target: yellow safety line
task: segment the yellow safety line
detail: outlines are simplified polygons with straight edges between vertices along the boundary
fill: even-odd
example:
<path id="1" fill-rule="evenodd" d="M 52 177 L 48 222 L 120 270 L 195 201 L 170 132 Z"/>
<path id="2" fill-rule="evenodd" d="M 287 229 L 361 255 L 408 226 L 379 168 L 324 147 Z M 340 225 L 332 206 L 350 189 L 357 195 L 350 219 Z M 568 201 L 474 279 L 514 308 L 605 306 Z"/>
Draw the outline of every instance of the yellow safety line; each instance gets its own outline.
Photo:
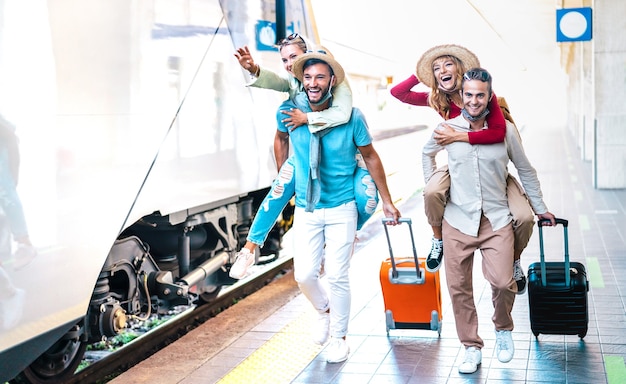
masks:
<path id="1" fill-rule="evenodd" d="M 290 383 L 317 355 L 323 347 L 314 343 L 311 339 L 310 333 L 311 325 L 311 313 L 305 313 L 282 329 L 263 345 L 248 357 L 240 364 L 217 382 L 221 384 L 234 383 L 238 384 L 242 383 L 269 384 Z"/>

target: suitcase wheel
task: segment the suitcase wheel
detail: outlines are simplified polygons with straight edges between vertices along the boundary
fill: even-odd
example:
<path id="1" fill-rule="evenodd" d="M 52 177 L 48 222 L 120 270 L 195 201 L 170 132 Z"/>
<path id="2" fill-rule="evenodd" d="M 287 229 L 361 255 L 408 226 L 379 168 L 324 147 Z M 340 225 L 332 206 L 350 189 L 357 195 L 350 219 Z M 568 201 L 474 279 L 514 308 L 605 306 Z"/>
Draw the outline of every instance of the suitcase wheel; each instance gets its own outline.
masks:
<path id="1" fill-rule="evenodd" d="M 439 315 L 437 311 L 433 310 L 431 313 L 431 320 L 430 324 L 431 330 L 437 331 L 439 336 L 441 335 L 442 324 L 439 320 Z"/>
<path id="2" fill-rule="evenodd" d="M 385 313 L 386 325 L 386 333 L 388 337 L 389 335 L 389 330 L 391 329 L 395 329 L 395 322 L 393 319 L 392 311 L 391 310 L 387 310 Z"/>
<path id="3" fill-rule="evenodd" d="M 586 336 L 587 332 L 587 330 L 584 331 L 578 334 L 578 337 L 582 339 Z M 541 332 L 533 331 L 534 336 L 537 338 L 539 338 L 538 337 L 540 333 Z"/>
<path id="4" fill-rule="evenodd" d="M 584 330 L 578 334 L 578 337 L 583 338 L 586 336 L 587 336 L 587 329 Z M 539 337 L 539 333 L 541 332 L 533 330 L 533 336 L 534 334 L 536 338 Z"/>

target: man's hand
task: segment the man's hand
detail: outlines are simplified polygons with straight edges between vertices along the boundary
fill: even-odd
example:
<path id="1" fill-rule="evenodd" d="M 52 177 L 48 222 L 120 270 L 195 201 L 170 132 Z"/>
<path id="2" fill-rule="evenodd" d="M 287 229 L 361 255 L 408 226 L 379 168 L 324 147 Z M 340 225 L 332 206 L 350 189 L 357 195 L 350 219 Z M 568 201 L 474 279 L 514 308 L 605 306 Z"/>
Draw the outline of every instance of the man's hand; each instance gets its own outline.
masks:
<path id="1" fill-rule="evenodd" d="M 555 217 L 551 212 L 547 212 L 542 214 L 537 214 L 537 216 L 539 220 L 544 219 L 550 220 L 550 224 L 548 225 L 547 223 L 544 225 L 549 226 L 555 226 L 556 224 Z"/>
<path id="2" fill-rule="evenodd" d="M 247 46 L 237 49 L 237 53 L 234 54 L 242 68 L 248 71 L 253 75 L 258 75 L 259 67 L 255 63 Z"/>
<path id="3" fill-rule="evenodd" d="M 292 108 L 293 109 L 280 111 L 284 114 L 290 116 L 282 120 L 282 121 L 289 130 L 290 132 L 294 130 L 300 126 L 304 125 L 308 123 L 308 118 L 306 114 L 300 110 Z"/>
<path id="4" fill-rule="evenodd" d="M 439 129 L 434 130 L 434 138 L 438 145 L 444 146 L 450 144 L 454 142 L 459 141 L 469 142 L 469 137 L 467 133 L 461 132 L 456 131 L 447 124 L 442 122 Z"/>
<path id="5" fill-rule="evenodd" d="M 401 212 L 397 209 L 393 203 L 389 203 L 387 204 L 383 203 L 383 211 L 386 217 L 390 219 L 394 219 L 393 220 L 386 223 L 389 225 L 395 225 L 399 224 L 398 220 L 401 216 Z"/>

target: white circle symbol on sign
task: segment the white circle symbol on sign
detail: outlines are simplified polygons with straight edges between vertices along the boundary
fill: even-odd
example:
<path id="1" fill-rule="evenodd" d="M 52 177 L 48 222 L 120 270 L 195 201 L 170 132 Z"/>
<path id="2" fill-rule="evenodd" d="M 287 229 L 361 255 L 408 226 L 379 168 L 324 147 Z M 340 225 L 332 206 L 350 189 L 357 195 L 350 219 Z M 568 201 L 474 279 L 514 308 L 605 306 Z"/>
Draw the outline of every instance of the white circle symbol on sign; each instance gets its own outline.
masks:
<path id="1" fill-rule="evenodd" d="M 579 12 L 573 11 L 565 14 L 561 19 L 559 25 L 561 31 L 566 37 L 571 38 L 575 38 L 579 37 L 584 34 L 587 28 L 587 22 L 585 16 Z"/>

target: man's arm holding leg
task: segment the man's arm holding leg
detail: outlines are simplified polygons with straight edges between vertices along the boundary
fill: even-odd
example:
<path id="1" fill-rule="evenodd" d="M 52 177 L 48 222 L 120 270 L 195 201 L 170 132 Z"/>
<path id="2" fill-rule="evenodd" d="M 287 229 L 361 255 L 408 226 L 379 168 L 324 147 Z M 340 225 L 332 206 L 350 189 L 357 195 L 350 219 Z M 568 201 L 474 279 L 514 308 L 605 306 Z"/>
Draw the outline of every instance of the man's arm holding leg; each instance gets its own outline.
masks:
<path id="1" fill-rule="evenodd" d="M 287 132 L 283 132 L 277 129 L 275 136 L 274 143 L 274 152 L 278 171 L 287 159 L 289 155 L 289 135 Z"/>

